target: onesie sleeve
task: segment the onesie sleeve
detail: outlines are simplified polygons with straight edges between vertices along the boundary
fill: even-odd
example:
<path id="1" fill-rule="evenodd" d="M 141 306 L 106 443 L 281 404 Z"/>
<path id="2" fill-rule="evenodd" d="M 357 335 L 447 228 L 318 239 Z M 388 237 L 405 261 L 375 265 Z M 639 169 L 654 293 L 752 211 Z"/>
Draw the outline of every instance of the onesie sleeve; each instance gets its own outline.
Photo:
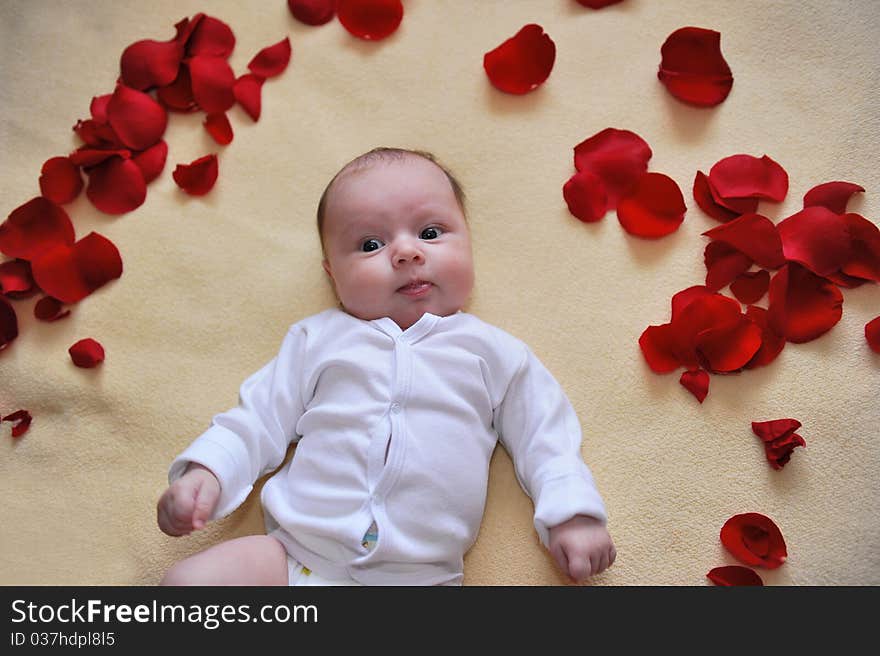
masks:
<path id="1" fill-rule="evenodd" d="M 282 463 L 290 443 L 296 440 L 295 427 L 304 410 L 300 381 L 306 341 L 306 330 L 298 323 L 288 331 L 275 358 L 245 380 L 240 388 L 238 406 L 214 416 L 210 427 L 171 463 L 168 482 L 176 481 L 182 475 L 190 462 L 196 462 L 210 469 L 219 478 L 221 494 L 211 520 L 223 517 L 235 510 L 247 497 L 257 479 Z"/>
<path id="2" fill-rule="evenodd" d="M 500 403 L 494 412 L 495 427 L 501 441 L 513 460 L 518 482 L 535 503 L 534 524 L 542 543 L 549 547 L 549 529 L 577 515 L 591 516 L 605 522 L 607 518 L 603 501 L 596 487 L 591 473 L 581 456 L 582 433 L 576 413 L 558 382 L 530 350 L 524 344 L 525 354 Z"/>

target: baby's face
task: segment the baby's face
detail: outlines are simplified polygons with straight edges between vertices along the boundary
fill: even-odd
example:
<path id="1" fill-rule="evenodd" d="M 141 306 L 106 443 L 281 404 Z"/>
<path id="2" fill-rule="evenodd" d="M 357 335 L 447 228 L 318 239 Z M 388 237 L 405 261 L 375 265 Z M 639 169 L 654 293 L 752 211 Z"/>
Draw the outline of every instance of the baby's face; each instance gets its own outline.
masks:
<path id="1" fill-rule="evenodd" d="M 389 316 L 404 330 L 411 326 L 426 312 L 441 316 L 453 314 L 462 308 L 472 290 L 474 277 L 470 237 L 465 218 L 445 173 L 432 162 L 416 155 L 399 160 L 375 162 L 360 170 L 350 170 L 335 180 L 326 204 L 324 221 L 325 269 L 330 276 L 342 305 L 351 314 L 366 321 Z"/>

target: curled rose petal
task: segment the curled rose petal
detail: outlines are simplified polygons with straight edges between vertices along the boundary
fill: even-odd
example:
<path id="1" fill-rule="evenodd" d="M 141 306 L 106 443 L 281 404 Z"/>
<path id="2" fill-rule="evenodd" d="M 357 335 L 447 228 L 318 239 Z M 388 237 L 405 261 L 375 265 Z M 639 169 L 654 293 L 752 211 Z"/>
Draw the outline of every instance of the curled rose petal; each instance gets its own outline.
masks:
<path id="1" fill-rule="evenodd" d="M 190 56 L 202 55 L 226 58 L 232 53 L 236 40 L 230 27 L 222 21 L 213 17 L 205 15 L 201 16 L 186 43 L 186 54 Z"/>
<path id="2" fill-rule="evenodd" d="M 66 304 L 74 304 L 108 282 L 121 276 L 122 272 L 122 261 L 116 246 L 106 238 L 93 232 L 71 246 L 59 245 L 44 253 L 32 263 L 34 279 L 45 292 Z"/>
<path id="3" fill-rule="evenodd" d="M 42 165 L 39 183 L 42 195 L 60 205 L 70 202 L 78 196 L 84 186 L 78 167 L 67 157 L 52 157 Z"/>
<path id="4" fill-rule="evenodd" d="M 145 184 L 148 184 L 158 177 L 163 169 L 166 161 L 168 149 L 167 144 L 163 139 L 156 144 L 134 156 L 132 160 L 139 168 L 143 177 Z"/>
<path id="5" fill-rule="evenodd" d="M 593 9 L 600 9 L 620 2 L 623 0 L 577 0 L 580 4 L 586 7 Z"/>
<path id="6" fill-rule="evenodd" d="M 760 328 L 745 315 L 740 315 L 734 320 L 724 324 L 708 328 L 697 334 L 694 343 L 697 355 L 704 367 L 713 373 L 728 373 L 741 370 L 750 361 L 760 348 L 762 332 Z"/>
<path id="7" fill-rule="evenodd" d="M 110 125 L 105 123 L 99 123 L 91 119 L 86 121 L 80 120 L 72 129 L 82 141 L 89 146 L 102 149 L 122 148 L 123 144 Z"/>
<path id="8" fill-rule="evenodd" d="M 826 279 L 815 274 L 796 263 L 792 262 L 780 269 L 771 281 L 769 291 L 769 316 L 770 324 L 777 333 L 785 336 L 786 340 L 795 343 L 803 343 L 813 340 L 827 332 L 839 321 L 842 314 L 843 297 L 838 287 Z"/>
<path id="9" fill-rule="evenodd" d="M 824 276 L 839 270 L 848 260 L 850 248 L 850 239 L 846 224 L 840 217 L 823 206 L 808 207 L 778 223 L 776 227 L 782 242 L 784 256 L 787 260 L 798 262 L 818 275 Z"/>
<path id="10" fill-rule="evenodd" d="M 676 340 L 671 324 L 648 326 L 639 339 L 639 346 L 648 365 L 654 373 L 667 373 L 677 369 L 680 365 L 676 352 Z"/>
<path id="11" fill-rule="evenodd" d="M 617 211 L 619 222 L 628 233 L 643 238 L 660 238 L 677 230 L 684 218 L 686 208 L 682 194 L 677 184 L 669 177 L 660 173 L 649 172 L 642 176 L 632 193 L 618 202 Z"/>
<path id="12" fill-rule="evenodd" d="M 768 310 L 755 306 L 749 306 L 746 311 L 746 316 L 762 329 L 761 347 L 745 366 L 746 369 L 751 369 L 768 364 L 774 360 L 784 348 L 786 341 L 784 336 L 778 334 L 770 325 Z"/>
<path id="13" fill-rule="evenodd" d="M 859 185 L 843 181 L 832 181 L 815 186 L 804 195 L 804 207 L 819 206 L 825 207 L 835 214 L 845 214 L 846 206 L 851 196 L 856 193 L 866 191 Z"/>
<path id="14" fill-rule="evenodd" d="M 233 138 L 233 130 L 226 114 L 220 113 L 218 114 L 208 114 L 204 122 L 206 130 L 219 145 L 226 145 L 232 142 Z"/>
<path id="15" fill-rule="evenodd" d="M 687 371 L 683 372 L 680 378 L 680 384 L 686 388 L 701 404 L 707 396 L 710 380 L 709 374 L 705 371 L 701 369 L 694 371 Z"/>
<path id="16" fill-rule="evenodd" d="M 291 13 L 296 19 L 305 24 L 315 26 L 324 24 L 332 20 L 335 15 L 337 0 L 288 0 L 288 6 Z"/>
<path id="17" fill-rule="evenodd" d="M 721 52 L 719 32 L 697 27 L 683 27 L 669 35 L 661 48 L 661 61 L 658 73 L 658 77 L 670 93 L 678 99 L 691 104 L 705 107 L 718 105 L 728 96 L 733 84 L 733 77 L 730 69 Z"/>
<path id="18" fill-rule="evenodd" d="M 66 210 L 45 197 L 36 197 L 13 210 L 0 226 L 0 251 L 8 256 L 29 261 L 43 252 L 58 245 L 72 245 L 75 240 L 74 229 Z"/>
<path id="19" fill-rule="evenodd" d="M 551 73 L 556 58 L 556 45 L 539 24 L 527 24 L 515 35 L 484 55 L 483 63 L 484 69 L 491 83 L 498 89 L 507 93 L 519 95 L 532 91 L 544 82 Z"/>
<path id="20" fill-rule="evenodd" d="M 589 171 L 578 171 L 563 185 L 563 195 L 571 214 L 583 222 L 595 222 L 603 218 L 607 211 L 607 195 L 604 184 L 600 178 Z"/>
<path id="21" fill-rule="evenodd" d="M 191 78 L 187 64 L 180 65 L 178 76 L 171 84 L 158 89 L 157 94 L 158 100 L 168 109 L 180 112 L 191 112 L 197 110 L 197 105 L 193 94 Z"/>
<path id="22" fill-rule="evenodd" d="M 70 347 L 68 351 L 73 362 L 77 367 L 86 368 L 93 368 L 105 360 L 105 353 L 101 344 L 92 338 L 85 338 L 77 342 Z"/>
<path id="23" fill-rule="evenodd" d="M 0 295 L 0 351 L 6 348 L 18 335 L 18 328 L 17 317 L 13 307 L 3 295 Z"/>
<path id="24" fill-rule="evenodd" d="M 32 421 L 32 415 L 26 410 L 19 410 L 0 418 L 0 421 L 18 422 L 12 429 L 12 437 L 15 438 L 19 437 L 25 434 L 28 430 Z"/>
<path id="25" fill-rule="evenodd" d="M 761 422 L 752 422 L 752 431 L 764 442 L 766 456 L 772 467 L 777 470 L 782 468 L 790 459 L 794 448 L 807 446 L 804 439 L 794 432 L 802 426 L 800 422 L 794 419 L 788 418 Z"/>
<path id="26" fill-rule="evenodd" d="M 771 569 L 777 568 L 783 564 L 787 558 L 786 546 L 781 532 L 771 519 L 759 513 L 746 513 L 736 515 L 727 520 L 721 529 L 720 538 L 723 545 L 737 559 L 748 565 L 765 567 Z"/>
<path id="27" fill-rule="evenodd" d="M 264 80 L 262 77 L 252 74 L 245 74 L 238 78 L 235 83 L 233 89 L 234 96 L 236 100 L 250 117 L 255 121 L 259 119 L 261 112 L 261 91 Z"/>
<path id="28" fill-rule="evenodd" d="M 745 214 L 736 219 L 701 234 L 717 241 L 727 244 L 737 251 L 743 253 L 760 266 L 764 268 L 778 268 L 785 263 L 782 242 L 776 227 L 770 219 L 758 214 Z"/>
<path id="29" fill-rule="evenodd" d="M 746 567 L 735 565 L 712 568 L 706 575 L 715 585 L 728 587 L 739 586 L 764 586 L 763 582 L 760 576 L 753 570 Z"/>
<path id="30" fill-rule="evenodd" d="M 880 353 L 880 316 L 879 316 L 865 324 L 865 338 L 870 348 L 876 353 Z"/>
<path id="31" fill-rule="evenodd" d="M 24 260 L 11 260 L 0 263 L 0 294 L 4 295 L 10 298 L 15 298 L 25 295 L 33 289 L 34 284 L 29 263 Z"/>
<path id="32" fill-rule="evenodd" d="M 648 162 L 652 156 L 651 148 L 640 136 L 631 131 L 613 128 L 607 128 L 580 142 L 574 149 L 574 164 L 577 171 L 589 171 L 601 178 L 607 190 L 609 209 L 615 209 L 620 198 L 630 194 L 647 170 Z"/>
<path id="33" fill-rule="evenodd" d="M 105 213 L 113 215 L 122 214 L 133 210 L 142 205 L 146 197 L 146 184 L 140 167 L 132 160 L 119 157 L 113 157 L 88 171 L 89 179 L 86 195 L 96 208 Z"/>
<path id="34" fill-rule="evenodd" d="M 746 272 L 739 275 L 730 285 L 731 293 L 742 303 L 746 305 L 754 304 L 766 294 L 769 287 L 770 277 L 769 272 L 762 270 L 754 272 Z"/>
<path id="35" fill-rule="evenodd" d="M 150 40 L 141 40 L 130 45 L 123 51 L 120 62 L 121 76 L 122 80 L 126 86 L 139 90 L 145 90 L 152 87 L 159 87 L 168 85 L 176 79 L 181 59 L 183 55 L 183 45 L 175 39 L 165 42 Z"/>
<path id="36" fill-rule="evenodd" d="M 34 315 L 38 320 L 52 322 L 64 318 L 70 315 L 70 309 L 65 310 L 63 304 L 57 299 L 51 296 L 45 296 L 38 301 L 34 307 Z"/>
<path id="37" fill-rule="evenodd" d="M 173 173 L 173 177 L 178 186 L 190 195 L 204 195 L 212 189 L 218 176 L 218 161 L 216 155 L 210 154 L 194 161 L 187 165 L 178 164 Z"/>
<path id="38" fill-rule="evenodd" d="M 254 74 L 264 78 L 268 78 L 276 76 L 283 72 L 289 64 L 292 52 L 289 38 L 286 38 L 273 45 L 265 48 L 252 58 L 248 65 L 249 70 Z"/>
<path id="39" fill-rule="evenodd" d="M 776 162 L 766 155 L 759 158 L 745 154 L 738 154 L 723 159 L 713 165 L 708 176 L 711 185 L 723 198 L 760 198 L 779 202 L 785 198 L 788 190 L 788 176 L 785 170 Z"/>
<path id="40" fill-rule="evenodd" d="M 880 229 L 875 225 L 860 215 L 852 213 L 844 214 L 842 219 L 846 226 L 850 241 L 850 247 L 847 259 L 841 268 L 842 274 L 864 280 L 871 280 L 880 282 Z"/>
<path id="41" fill-rule="evenodd" d="M 706 280 L 706 287 L 712 291 L 716 291 L 726 286 L 748 270 L 753 263 L 751 259 L 724 242 L 714 241 L 707 244 L 704 253 L 704 261 L 707 269 Z"/>
<path id="42" fill-rule="evenodd" d="M 234 105 L 235 101 L 233 90 L 235 79 L 234 73 L 226 60 L 221 57 L 207 56 L 202 55 L 191 58 L 188 63 L 193 96 L 199 107 L 209 114 L 225 112 Z"/>
<path id="43" fill-rule="evenodd" d="M 336 10 L 340 22 L 347 31 L 359 38 L 366 40 L 382 40 L 397 30 L 403 18 L 404 9 L 400 0 L 338 0 Z"/>
<path id="44" fill-rule="evenodd" d="M 108 105 L 107 110 L 109 124 L 125 145 L 135 150 L 143 150 L 157 143 L 165 132 L 167 121 L 167 114 L 164 108 L 149 95 L 119 84 Z"/>

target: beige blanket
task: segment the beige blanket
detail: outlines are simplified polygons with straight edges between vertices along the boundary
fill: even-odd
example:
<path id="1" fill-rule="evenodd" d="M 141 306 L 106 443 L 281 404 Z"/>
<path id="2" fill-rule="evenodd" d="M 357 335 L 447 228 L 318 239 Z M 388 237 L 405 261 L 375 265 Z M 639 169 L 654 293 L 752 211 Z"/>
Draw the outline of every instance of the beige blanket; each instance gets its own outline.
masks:
<path id="1" fill-rule="evenodd" d="M 767 154 L 787 168 L 792 185 L 784 203 L 762 203 L 761 211 L 778 220 L 800 209 L 803 194 L 820 181 L 849 180 L 867 188 L 849 207 L 876 221 L 880 213 L 878 86 L 880 17 L 872 0 L 627 1 L 597 12 L 569 0 L 407 0 L 400 30 L 383 42 L 355 40 L 337 21 L 313 29 L 293 20 L 283 0 L 214 1 L 4 0 L 0 5 L 0 120 L 2 127 L 0 196 L 5 214 L 36 195 L 41 163 L 80 145 L 69 128 L 87 115 L 91 97 L 113 91 L 123 48 L 140 38 L 171 39 L 175 22 L 202 10 L 229 23 L 238 39 L 230 64 L 239 75 L 255 52 L 290 35 L 294 54 L 288 71 L 263 86 L 263 116 L 254 124 L 238 106 L 230 114 L 236 139 L 226 148 L 213 143 L 201 127 L 202 114 L 170 117 L 168 165 L 140 208 L 119 218 L 100 214 L 83 195 L 67 207 L 80 237 L 97 230 L 118 245 L 125 267 L 122 277 L 81 302 L 65 320 L 49 324 L 33 319 L 33 299 L 15 302 L 22 335 L 0 355 L 0 414 L 26 408 L 35 417 L 29 433 L 13 441 L 9 423 L 0 424 L 0 584 L 156 584 L 170 564 L 218 541 L 263 530 L 257 491 L 233 515 L 188 538 L 167 538 L 155 525 L 155 502 L 165 487 L 168 463 L 219 413 L 235 403 L 240 382 L 273 356 L 288 325 L 335 303 L 321 265 L 313 215 L 324 184 L 351 157 L 379 144 L 429 149 L 456 172 L 468 191 L 478 283 L 469 310 L 526 341 L 559 379 L 579 414 L 584 431 L 583 454 L 607 503 L 619 561 L 592 582 L 601 585 L 704 585 L 710 568 L 736 562 L 719 543 L 719 528 L 733 514 L 758 511 L 775 519 L 787 542 L 790 560 L 778 570 L 760 572 L 767 584 L 880 584 L 880 403 L 880 357 L 868 351 L 862 327 L 880 312 L 880 286 L 846 290 L 843 318 L 830 333 L 805 345 L 790 344 L 768 368 L 713 379 L 702 406 L 678 384 L 678 374 L 651 374 L 636 343 L 646 326 L 668 321 L 671 295 L 704 279 L 702 232 L 717 225 L 697 208 L 690 191 L 695 172 L 735 153 Z M 613 212 L 592 226 L 569 215 L 560 188 L 573 172 L 572 146 L 609 125 L 636 131 L 654 148 L 649 167 L 677 180 L 689 208 L 681 229 L 665 239 L 646 241 L 624 234 Z M 483 527 L 465 562 L 465 584 L 566 584 L 531 527 L 532 504 L 518 486 L 508 455 L 495 453 Z M 656 78 L 660 46 L 672 31 L 688 24 L 717 30 L 736 81 L 729 99 L 714 109 L 690 108 L 671 97 Z M 558 46 L 555 68 L 545 85 L 517 98 L 494 90 L 482 70 L 482 55 L 532 21 L 542 25 Z M 783 417 L 799 418 L 806 444 L 782 471 L 772 471 L 749 422 Z M 220 176 L 214 191 L 201 198 L 186 197 L 171 180 L 174 165 L 219 152 Z M 100 340 L 108 356 L 97 370 L 74 368 L 66 349 L 84 336 Z"/>

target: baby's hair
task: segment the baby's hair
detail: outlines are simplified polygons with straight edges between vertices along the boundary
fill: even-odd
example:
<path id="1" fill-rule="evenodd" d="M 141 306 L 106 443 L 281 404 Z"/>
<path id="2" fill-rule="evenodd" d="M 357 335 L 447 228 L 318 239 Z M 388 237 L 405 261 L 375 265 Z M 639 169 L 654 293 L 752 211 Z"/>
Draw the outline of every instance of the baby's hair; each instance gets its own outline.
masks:
<path id="1" fill-rule="evenodd" d="M 379 162 L 400 161 L 412 156 L 420 157 L 431 162 L 441 169 L 446 176 L 451 186 L 459 206 L 466 219 L 466 199 L 464 190 L 459 182 L 449 169 L 439 162 L 433 154 L 427 151 L 387 147 L 378 147 L 356 157 L 340 169 L 327 185 L 321 196 L 317 210 L 317 226 L 322 247 L 324 246 L 323 233 L 324 216 L 329 193 L 335 182 L 342 174 L 351 170 L 361 170 Z"/>

